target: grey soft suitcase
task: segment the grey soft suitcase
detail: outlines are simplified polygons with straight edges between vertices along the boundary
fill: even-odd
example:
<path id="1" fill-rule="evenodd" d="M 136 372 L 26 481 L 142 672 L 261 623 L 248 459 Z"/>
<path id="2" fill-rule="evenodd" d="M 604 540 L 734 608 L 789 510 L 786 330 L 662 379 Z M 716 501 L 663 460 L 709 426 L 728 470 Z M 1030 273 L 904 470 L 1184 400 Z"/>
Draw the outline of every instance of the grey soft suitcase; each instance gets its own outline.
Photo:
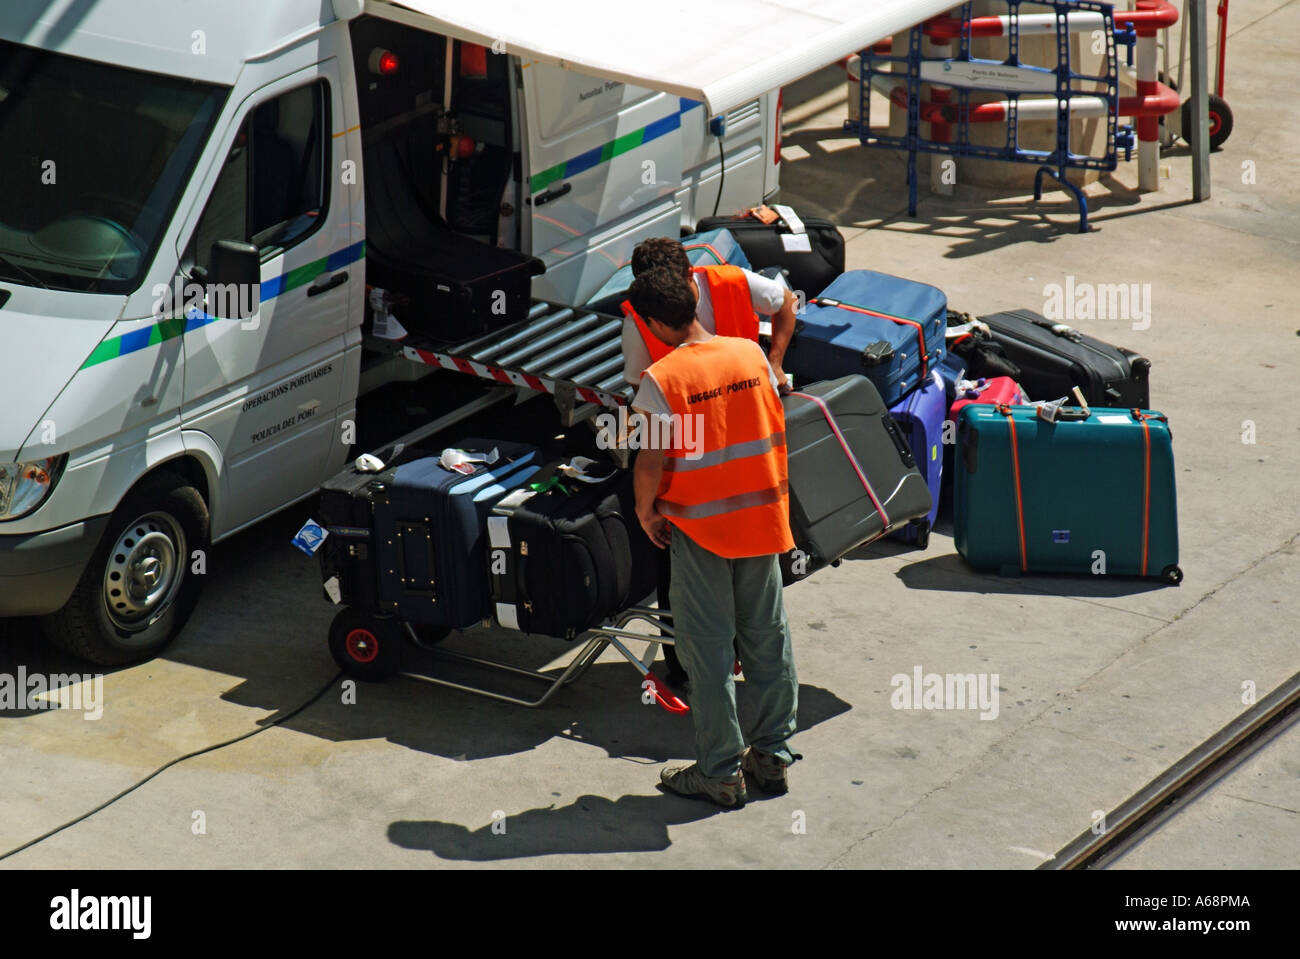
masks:
<path id="1" fill-rule="evenodd" d="M 840 558 L 854 548 L 928 517 L 932 506 L 931 492 L 901 432 L 873 384 L 862 375 L 853 374 L 839 379 L 815 384 L 784 397 L 790 493 L 790 522 L 796 550 L 782 558 L 783 580 L 788 584 Z"/>

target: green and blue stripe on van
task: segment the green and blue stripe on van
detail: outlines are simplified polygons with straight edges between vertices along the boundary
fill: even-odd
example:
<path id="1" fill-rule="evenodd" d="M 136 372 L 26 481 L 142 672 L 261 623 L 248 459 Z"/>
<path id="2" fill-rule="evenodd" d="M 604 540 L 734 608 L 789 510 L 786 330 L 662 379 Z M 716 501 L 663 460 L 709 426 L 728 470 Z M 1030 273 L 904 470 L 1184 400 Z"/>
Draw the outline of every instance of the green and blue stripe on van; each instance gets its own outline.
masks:
<path id="1" fill-rule="evenodd" d="M 557 181 L 584 172 L 680 128 L 682 115 L 694 108 L 703 105 L 701 101 L 678 97 L 678 111 L 638 129 L 625 134 L 531 176 L 529 180 L 530 193 L 535 194 Z"/>
<path id="2" fill-rule="evenodd" d="M 165 318 L 151 326 L 102 341 L 82 365 L 84 369 L 146 349 L 205 326 L 219 319 L 199 310 L 186 317 Z M 366 255 L 364 240 L 265 281 L 260 284 L 260 302 L 264 303 L 312 281 L 323 273 L 334 271 L 360 260 Z"/>

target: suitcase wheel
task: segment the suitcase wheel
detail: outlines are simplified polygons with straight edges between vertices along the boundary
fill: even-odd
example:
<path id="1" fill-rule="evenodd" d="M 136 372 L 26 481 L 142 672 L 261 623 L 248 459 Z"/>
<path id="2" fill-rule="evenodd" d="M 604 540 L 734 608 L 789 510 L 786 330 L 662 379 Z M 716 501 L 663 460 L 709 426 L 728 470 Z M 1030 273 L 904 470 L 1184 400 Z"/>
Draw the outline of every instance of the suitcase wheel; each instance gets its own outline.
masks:
<path id="1" fill-rule="evenodd" d="M 401 638 L 395 622 L 389 619 L 380 619 L 351 608 L 345 608 L 336 615 L 329 629 L 329 644 L 331 653 L 342 670 L 350 676 L 365 681 L 378 681 L 389 677 L 397 670 Z"/>
<path id="2" fill-rule="evenodd" d="M 1180 567 L 1176 565 L 1171 565 L 1164 568 L 1161 573 L 1161 577 L 1168 583 L 1172 585 L 1176 585 L 1180 584 L 1183 578 L 1183 573 Z"/>
<path id="3" fill-rule="evenodd" d="M 916 524 L 915 531 L 915 544 L 918 549 L 925 550 L 928 546 L 930 534 L 930 525 L 927 519 Z"/>

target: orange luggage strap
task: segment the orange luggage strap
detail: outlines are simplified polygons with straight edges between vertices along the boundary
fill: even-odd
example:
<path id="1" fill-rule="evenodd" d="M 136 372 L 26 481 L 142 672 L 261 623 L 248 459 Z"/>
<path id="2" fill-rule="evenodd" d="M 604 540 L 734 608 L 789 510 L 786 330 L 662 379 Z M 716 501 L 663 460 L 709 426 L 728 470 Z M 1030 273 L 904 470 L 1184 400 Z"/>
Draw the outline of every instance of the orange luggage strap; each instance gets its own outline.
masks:
<path id="1" fill-rule="evenodd" d="M 1027 561 L 1025 532 L 1023 514 L 1022 490 L 1016 428 L 1014 418 L 1011 413 L 1011 408 L 1005 404 L 998 404 L 995 408 L 998 413 L 1004 416 L 1009 427 L 1015 496 L 1016 516 L 1020 557 L 1020 565 L 1022 572 L 1027 570 Z"/>
<path id="2" fill-rule="evenodd" d="M 1167 422 L 1167 418 L 1157 414 L 1147 414 L 1135 408 L 1130 411 L 1133 418 L 1142 424 L 1144 456 L 1143 483 L 1142 539 L 1140 576 L 1146 576 L 1148 563 L 1150 523 L 1151 473 L 1151 454 L 1149 421 Z"/>
<path id="3" fill-rule="evenodd" d="M 919 321 L 874 310 L 831 298 L 817 297 L 808 302 L 815 305 L 835 307 L 888 320 L 895 323 L 912 326 L 916 331 L 918 342 L 918 353 L 921 364 L 921 377 L 924 378 L 928 372 L 928 362 L 929 358 L 926 348 L 924 329 Z"/>

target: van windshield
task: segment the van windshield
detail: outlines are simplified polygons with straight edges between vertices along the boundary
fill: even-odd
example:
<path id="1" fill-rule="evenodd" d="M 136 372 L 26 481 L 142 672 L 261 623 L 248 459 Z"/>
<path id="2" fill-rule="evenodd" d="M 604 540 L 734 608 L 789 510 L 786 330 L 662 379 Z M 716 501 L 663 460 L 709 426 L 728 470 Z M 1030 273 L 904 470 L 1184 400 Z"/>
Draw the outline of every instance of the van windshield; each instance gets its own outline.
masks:
<path id="1" fill-rule="evenodd" d="M 0 243 L 0 279 L 28 285 L 88 292 L 129 294 L 139 286 L 230 89 L 224 87 L 78 59 L 0 40 Z"/>

